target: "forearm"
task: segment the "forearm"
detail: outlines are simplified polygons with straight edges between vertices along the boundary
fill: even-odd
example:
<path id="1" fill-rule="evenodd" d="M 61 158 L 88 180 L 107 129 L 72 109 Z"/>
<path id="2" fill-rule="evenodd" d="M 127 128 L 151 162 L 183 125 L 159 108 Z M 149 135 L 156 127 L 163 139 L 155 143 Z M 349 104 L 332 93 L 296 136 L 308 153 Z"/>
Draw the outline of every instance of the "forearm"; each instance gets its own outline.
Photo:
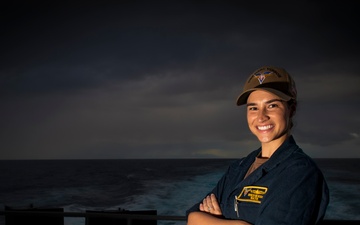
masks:
<path id="1" fill-rule="evenodd" d="M 251 225 L 251 224 L 244 221 L 238 220 L 231 220 L 220 218 L 205 212 L 191 212 L 188 217 L 188 221 L 187 225 L 204 225 L 202 224 L 211 225 Z"/>

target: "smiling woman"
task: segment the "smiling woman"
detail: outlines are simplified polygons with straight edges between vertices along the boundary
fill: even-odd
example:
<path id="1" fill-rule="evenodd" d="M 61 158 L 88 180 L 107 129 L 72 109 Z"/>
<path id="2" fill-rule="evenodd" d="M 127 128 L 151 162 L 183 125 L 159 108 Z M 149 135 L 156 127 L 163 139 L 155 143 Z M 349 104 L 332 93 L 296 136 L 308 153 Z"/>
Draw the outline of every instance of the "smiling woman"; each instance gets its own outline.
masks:
<path id="1" fill-rule="evenodd" d="M 266 157 L 269 158 L 274 152 L 286 139 L 289 136 L 291 115 L 296 108 L 288 107 L 287 103 L 268 91 L 256 90 L 251 93 L 248 98 L 247 111 L 247 116 L 248 124 L 249 128 L 254 135 L 258 138 L 262 145 L 262 157 Z"/>
<path id="2" fill-rule="evenodd" d="M 292 119 L 296 111 L 297 93 L 295 83 L 291 76 L 282 68 L 264 66 L 255 71 L 248 79 L 245 84 L 244 89 L 237 101 L 237 105 L 247 105 L 247 120 L 250 131 L 256 136 L 262 146 L 242 159 L 235 161 L 229 168 L 212 191 L 202 200 L 187 211 L 188 225 L 205 224 L 282 224 L 303 225 L 318 224 L 324 217 L 329 200 L 328 186 L 321 171 L 312 159 L 304 153 L 296 143 L 291 133 Z"/>

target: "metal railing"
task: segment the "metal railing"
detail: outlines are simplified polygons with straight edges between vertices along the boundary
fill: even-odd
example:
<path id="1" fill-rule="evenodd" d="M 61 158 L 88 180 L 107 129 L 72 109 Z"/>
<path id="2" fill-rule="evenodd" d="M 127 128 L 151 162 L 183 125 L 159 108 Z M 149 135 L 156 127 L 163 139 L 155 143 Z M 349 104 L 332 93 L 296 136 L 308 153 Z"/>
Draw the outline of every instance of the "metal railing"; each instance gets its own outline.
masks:
<path id="1" fill-rule="evenodd" d="M 22 216 L 22 217 L 26 216 L 27 218 L 32 217 L 39 217 L 37 218 L 44 217 L 63 218 L 67 217 L 78 218 L 84 218 L 86 221 L 90 219 L 97 218 L 104 218 L 109 219 L 107 218 L 120 219 L 126 219 L 126 225 L 132 225 L 134 220 L 147 220 L 145 221 L 153 220 L 160 221 L 158 220 L 165 221 L 186 221 L 186 216 L 176 216 L 158 215 L 154 215 L 130 214 L 132 213 L 126 214 L 119 213 L 97 212 L 65 212 L 43 211 L 34 211 L 28 210 L 26 211 L 8 210 L 5 211 L 0 211 L 0 216 L 14 216 L 18 217 Z"/>
<path id="2" fill-rule="evenodd" d="M 64 218 L 66 217 L 81 218 L 85 218 L 85 220 L 91 218 L 109 218 L 126 219 L 126 225 L 132 225 L 132 220 L 143 220 L 150 221 L 148 220 L 165 221 L 186 221 L 186 216 L 179 216 L 157 215 L 152 215 L 130 214 L 113 213 L 101 212 L 64 212 L 42 211 L 17 211 L 7 210 L 5 211 L 0 211 L 0 216 L 31 216 L 38 217 L 40 216 Z M 360 220 L 324 220 L 320 225 L 351 225 L 360 224 Z"/>

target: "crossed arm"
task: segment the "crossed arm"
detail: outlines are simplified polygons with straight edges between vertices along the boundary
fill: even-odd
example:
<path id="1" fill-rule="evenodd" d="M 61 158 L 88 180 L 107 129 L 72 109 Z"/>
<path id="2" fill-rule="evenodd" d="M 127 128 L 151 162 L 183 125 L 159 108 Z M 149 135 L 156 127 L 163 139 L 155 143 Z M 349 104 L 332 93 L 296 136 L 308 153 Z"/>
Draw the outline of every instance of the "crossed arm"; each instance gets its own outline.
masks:
<path id="1" fill-rule="evenodd" d="M 191 212 L 188 217 L 188 221 L 187 225 L 204 225 L 202 224 L 211 225 L 252 225 L 244 221 L 238 220 L 229 220 L 222 217 L 222 212 L 217 200 L 214 194 L 211 194 L 206 197 L 200 205 L 199 207 L 200 211 L 195 212 Z"/>

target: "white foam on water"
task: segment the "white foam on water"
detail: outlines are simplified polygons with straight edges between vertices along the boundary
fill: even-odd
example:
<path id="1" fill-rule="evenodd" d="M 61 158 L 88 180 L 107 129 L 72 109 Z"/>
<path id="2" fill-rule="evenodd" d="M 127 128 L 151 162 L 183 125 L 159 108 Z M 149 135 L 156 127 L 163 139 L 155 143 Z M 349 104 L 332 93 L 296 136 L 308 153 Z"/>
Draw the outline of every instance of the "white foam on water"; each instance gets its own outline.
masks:
<path id="1" fill-rule="evenodd" d="M 85 225 L 85 218 L 81 217 L 65 217 L 64 220 L 64 225 Z M 72 205 L 63 206 L 64 210 L 64 212 L 85 212 L 86 209 L 87 211 L 87 207 L 85 207 L 82 205 L 74 204 L 70 204 Z"/>
<path id="2" fill-rule="evenodd" d="M 154 181 L 147 183 L 145 187 L 149 190 L 144 194 L 130 197 L 125 204 L 120 204 L 114 208 L 123 208 L 129 210 L 157 210 L 158 215 L 185 216 L 186 210 L 201 200 L 209 192 L 214 188 L 217 182 L 222 176 L 223 172 L 218 172 L 194 177 L 188 180 L 171 182 L 172 183 L 166 183 L 158 181 Z M 185 221 L 167 222 L 169 221 L 158 221 L 158 224 L 170 225 L 171 224 L 185 224 Z"/>

